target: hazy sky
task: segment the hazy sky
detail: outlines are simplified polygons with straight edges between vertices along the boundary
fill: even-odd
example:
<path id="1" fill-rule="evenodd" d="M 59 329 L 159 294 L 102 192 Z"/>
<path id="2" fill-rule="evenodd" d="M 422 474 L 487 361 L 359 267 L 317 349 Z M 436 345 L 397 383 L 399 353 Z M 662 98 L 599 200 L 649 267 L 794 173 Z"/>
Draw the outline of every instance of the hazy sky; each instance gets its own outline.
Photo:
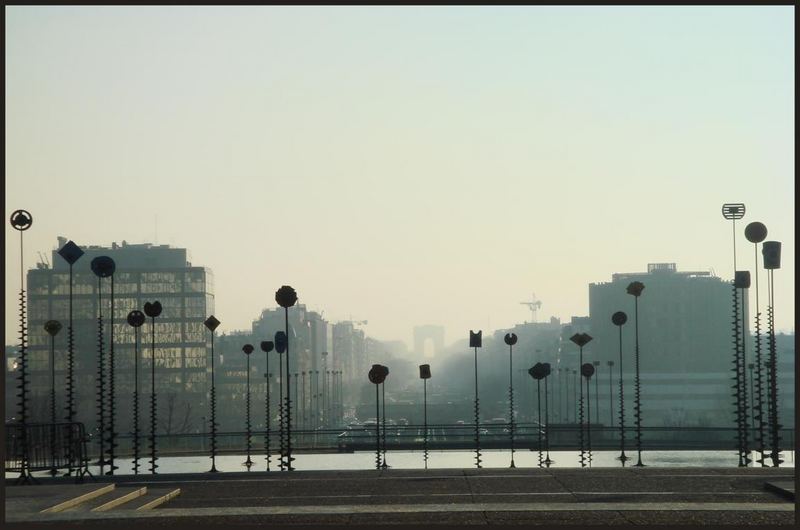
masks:
<path id="1" fill-rule="evenodd" d="M 468 330 L 504 328 L 531 318 L 523 302 L 534 292 L 543 303 L 538 317 L 588 315 L 588 283 L 609 280 L 613 272 L 644 271 L 649 262 L 676 262 L 679 270 L 713 270 L 726 280 L 732 277 L 732 233 L 720 210 L 724 202 L 745 202 L 748 211 L 743 223 L 758 220 L 768 225 L 769 239 L 784 242 L 782 268 L 775 273 L 777 328 L 794 330 L 794 9 L 790 7 L 47 7 L 6 7 L 6 218 L 18 207 L 31 211 L 35 224 L 26 234 L 25 264 L 34 267 L 38 250 L 50 255 L 60 234 L 83 244 L 159 242 L 189 248 L 193 264 L 211 267 L 215 276 L 216 312 L 222 331 L 248 328 L 264 307 L 274 306 L 274 291 L 284 283 L 294 286 L 302 302 L 333 319 L 368 319 L 367 333 L 381 339 L 410 340 L 414 324 L 443 324 L 447 343 L 468 336 Z M 6 344 L 16 343 L 15 291 L 19 289 L 19 239 L 6 220 Z M 739 236 L 739 268 L 753 268 L 753 246 Z"/>

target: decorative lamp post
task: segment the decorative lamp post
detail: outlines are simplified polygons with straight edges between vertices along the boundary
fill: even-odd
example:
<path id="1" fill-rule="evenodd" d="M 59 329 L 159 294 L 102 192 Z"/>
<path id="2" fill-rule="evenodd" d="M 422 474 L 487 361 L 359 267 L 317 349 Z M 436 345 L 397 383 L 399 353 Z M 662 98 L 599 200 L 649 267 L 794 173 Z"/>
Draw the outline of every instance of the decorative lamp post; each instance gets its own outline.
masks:
<path id="1" fill-rule="evenodd" d="M 296 291 L 292 287 L 284 285 L 275 292 L 275 299 L 279 306 L 283 307 L 285 311 L 286 356 L 286 430 L 286 466 L 289 471 L 293 471 L 292 462 L 294 460 L 291 454 L 292 450 L 291 441 L 291 416 L 290 383 L 289 379 L 290 367 L 289 342 L 288 333 L 288 308 L 294 306 L 298 299 Z"/>
<path id="2" fill-rule="evenodd" d="M 156 439 L 157 409 L 157 399 L 155 387 L 155 318 L 162 313 L 162 305 L 157 301 L 152 303 L 148 302 L 144 304 L 144 313 L 151 318 L 151 407 L 150 418 L 151 422 L 150 435 L 150 443 L 151 457 L 150 470 L 152 474 L 156 474 L 157 465 L 156 462 L 157 458 Z"/>
<path id="3" fill-rule="evenodd" d="M 424 364 L 419 366 L 419 371 L 420 377 L 423 381 L 423 442 L 424 464 L 426 470 L 428 467 L 428 437 L 427 414 L 427 380 L 431 378 L 430 364 Z"/>
<path id="4" fill-rule="evenodd" d="M 100 468 L 100 473 L 104 474 L 104 465 L 109 462 L 113 475 L 113 464 L 109 459 L 107 463 L 104 445 L 105 439 L 105 413 L 106 409 L 105 398 L 105 371 L 106 373 L 104 354 L 104 335 L 102 305 L 102 278 L 113 277 L 115 266 L 113 259 L 107 256 L 98 256 L 92 260 L 90 266 L 92 271 L 97 277 L 98 310 L 97 315 L 97 349 L 98 354 L 97 383 L 97 401 L 99 456 L 98 464 Z"/>
<path id="5" fill-rule="evenodd" d="M 626 290 L 628 294 L 634 296 L 635 304 L 635 317 L 634 321 L 635 327 L 635 418 L 637 434 L 637 446 L 638 460 L 636 466 L 640 467 L 644 466 L 641 460 L 641 403 L 640 380 L 640 357 L 638 329 L 638 299 L 645 287 L 641 282 L 635 281 L 629 284 Z"/>
<path id="6" fill-rule="evenodd" d="M 514 433 L 515 429 L 514 412 L 513 372 L 512 365 L 512 353 L 513 345 L 517 343 L 518 337 L 513 333 L 509 333 L 504 336 L 504 341 L 509 347 L 509 433 L 510 439 L 511 459 L 510 468 L 515 468 L 514 457 Z"/>
<path id="7" fill-rule="evenodd" d="M 768 306 L 767 310 L 768 330 L 768 349 L 769 353 L 767 362 L 769 371 L 768 379 L 769 387 L 769 400 L 768 405 L 770 440 L 770 457 L 773 463 L 773 467 L 778 467 L 784 461 L 780 459 L 780 445 L 779 429 L 783 426 L 778 423 L 777 355 L 776 346 L 774 310 L 774 270 L 780 268 L 781 243 L 776 241 L 765 241 L 762 246 L 762 251 L 764 262 L 764 267 L 767 271 L 768 284 Z"/>
<path id="8" fill-rule="evenodd" d="M 613 373 L 614 361 L 610 360 L 606 362 L 609 370 L 609 414 L 610 422 L 609 424 L 612 429 L 614 427 L 613 414 L 614 413 L 613 406 Z"/>
<path id="9" fill-rule="evenodd" d="M 744 416 L 746 412 L 746 399 L 743 403 L 743 382 L 744 378 L 743 367 L 743 348 L 742 333 L 743 323 L 740 319 L 739 310 L 741 302 L 736 279 L 734 279 L 732 292 L 733 352 L 733 370 L 734 374 L 733 395 L 735 407 L 735 419 L 737 426 L 737 436 L 739 460 L 738 467 L 745 467 L 749 461 L 749 456 L 746 451 L 746 420 Z M 745 205 L 741 203 L 727 203 L 722 206 L 722 214 L 725 219 L 732 220 L 733 232 L 733 265 L 734 275 L 738 274 L 736 263 L 736 236 L 735 221 L 744 217 L 745 213 Z"/>
<path id="10" fill-rule="evenodd" d="M 323 362 L 322 377 L 322 406 L 320 409 L 322 414 L 322 418 L 321 425 L 323 429 L 327 427 L 328 422 L 328 418 L 326 406 L 326 399 L 329 399 L 329 396 L 326 396 L 327 378 L 326 374 L 327 370 L 327 358 L 328 352 L 324 350 L 321 354 Z"/>
<path id="11" fill-rule="evenodd" d="M 385 380 L 389 373 L 388 367 L 382 365 L 382 369 L 384 373 L 383 381 L 381 383 L 381 390 L 382 412 L 382 429 L 383 461 L 381 465 L 382 469 L 385 469 L 389 467 L 387 463 L 386 456 L 386 422 L 385 399 Z"/>
<path id="12" fill-rule="evenodd" d="M 51 463 L 50 475 L 54 476 L 58 473 L 55 462 L 56 444 L 56 402 L 55 379 L 55 337 L 62 328 L 61 323 L 55 320 L 50 320 L 44 324 L 45 331 L 51 336 L 50 361 L 51 375 L 50 408 L 50 441 Z"/>
<path id="13" fill-rule="evenodd" d="M 591 424 L 590 419 L 591 415 L 590 410 L 590 399 L 587 399 L 587 414 L 588 418 L 587 423 L 588 458 L 589 467 L 591 467 L 592 460 L 591 437 Z M 587 395 L 590 391 L 590 380 L 595 371 L 594 367 L 592 363 L 585 363 L 581 365 L 581 373 L 586 379 L 586 383 Z"/>
<path id="14" fill-rule="evenodd" d="M 70 424 L 74 423 L 76 408 L 75 404 L 74 349 L 73 304 L 73 265 L 85 252 L 70 239 L 57 253 L 69 264 L 69 294 L 67 338 L 67 372 L 66 376 L 67 414 L 66 420 Z M 81 468 L 79 463 L 76 467 L 72 465 L 76 455 L 72 452 L 75 441 L 73 437 L 73 430 L 71 425 L 68 429 L 67 453 L 68 467 L 67 475 L 71 475 L 73 467 Z"/>
<path id="15" fill-rule="evenodd" d="M 537 442 L 538 454 L 538 465 L 540 468 L 544 467 L 544 459 L 542 449 L 541 397 L 540 382 L 544 377 L 544 366 L 539 362 L 538 362 L 530 368 L 528 372 L 536 382 L 537 386 L 537 408 L 538 412 L 537 417 L 537 436 L 538 444 Z"/>
<path id="16" fill-rule="evenodd" d="M 549 449 L 549 413 L 548 390 L 547 378 L 551 375 L 551 367 L 550 363 L 543 363 L 542 365 L 544 369 L 545 395 L 545 450 L 546 452 L 545 465 L 549 468 L 553 462 L 550 458 Z"/>
<path id="17" fill-rule="evenodd" d="M 270 381 L 271 375 L 269 371 L 269 354 L 274 348 L 274 342 L 270 341 L 261 341 L 260 346 L 261 350 L 265 353 L 265 361 L 266 363 L 264 377 L 266 382 L 265 399 L 265 447 L 267 466 L 267 471 L 270 471 L 271 455 L 271 415 L 270 392 Z"/>
<path id="18" fill-rule="evenodd" d="M 251 457 L 251 422 L 250 407 L 251 403 L 250 388 L 250 354 L 254 351 L 254 347 L 250 344 L 245 344 L 242 349 L 246 356 L 246 444 L 247 458 L 244 464 L 249 472 L 253 464 Z"/>
<path id="19" fill-rule="evenodd" d="M 476 333 L 470 330 L 469 347 L 474 348 L 475 389 L 474 413 L 475 415 L 475 458 L 476 468 L 481 468 L 480 438 L 479 423 L 478 371 L 477 360 L 477 349 L 482 346 L 482 331 L 480 330 Z"/>
<path id="20" fill-rule="evenodd" d="M 740 341 L 741 348 L 736 368 L 737 374 L 736 386 L 738 386 L 737 398 L 739 402 L 740 410 L 738 415 L 741 423 L 740 430 L 741 447 L 740 452 L 740 467 L 746 467 L 751 461 L 750 456 L 749 443 L 747 400 L 746 349 L 746 332 L 745 301 L 746 297 L 745 290 L 749 288 L 750 284 L 750 275 L 749 271 L 735 271 L 734 287 L 739 289 L 739 294 L 741 314 L 739 318 L 742 324 L 741 328 L 742 334 Z"/>
<path id="21" fill-rule="evenodd" d="M 215 418 L 216 403 L 215 390 L 215 373 L 214 369 L 215 365 L 214 356 L 214 331 L 221 323 L 213 314 L 205 320 L 204 324 L 211 333 L 211 379 L 210 402 L 211 411 L 210 412 L 211 444 L 211 451 L 212 467 L 210 472 L 218 472 L 215 466 L 216 450 L 216 430 L 217 424 Z"/>
<path id="22" fill-rule="evenodd" d="M 583 385 L 580 383 L 579 401 L 578 405 L 580 428 L 579 432 L 580 452 L 580 458 L 581 466 L 585 468 L 584 421 L 584 398 Z M 592 337 L 585 333 L 576 333 L 569 339 L 579 347 L 580 352 L 579 365 L 583 372 L 583 355 L 582 350 L 585 345 L 592 340 Z"/>
<path id="23" fill-rule="evenodd" d="M 755 383 L 753 387 L 753 370 L 750 368 L 751 392 L 751 404 L 755 398 L 755 405 L 751 406 L 753 419 L 758 422 L 758 428 L 754 430 L 759 453 L 758 462 L 766 468 L 765 455 L 765 429 L 767 423 L 764 412 L 764 398 L 765 391 L 764 387 L 761 328 L 761 315 L 759 301 L 759 293 L 758 272 L 759 268 L 758 249 L 758 244 L 764 241 L 767 235 L 767 229 L 765 225 L 759 222 L 750 222 L 745 229 L 745 236 L 748 241 L 754 243 L 755 257 L 754 269 L 755 291 Z"/>
<path id="24" fill-rule="evenodd" d="M 140 448 L 139 443 L 140 434 L 139 429 L 139 336 L 139 329 L 144 323 L 146 319 L 145 314 L 138 310 L 132 310 L 127 317 L 127 323 L 134 329 L 134 381 L 133 404 L 133 427 L 134 425 L 133 440 L 134 459 L 133 464 L 134 474 L 138 476 L 139 470 L 139 452 Z"/>
<path id="25" fill-rule="evenodd" d="M 376 469 L 380 470 L 381 466 L 380 412 L 380 401 L 378 387 L 384 380 L 387 374 L 384 370 L 383 366 L 379 364 L 373 364 L 368 374 L 368 378 L 371 383 L 375 384 L 376 392 Z"/>
<path id="26" fill-rule="evenodd" d="M 612 316 L 612 323 L 618 327 L 619 333 L 619 401 L 620 445 L 621 454 L 618 458 L 622 463 L 623 467 L 629 458 L 625 454 L 625 422 L 624 399 L 623 364 L 622 335 L 622 327 L 627 321 L 627 315 L 621 311 L 617 311 Z"/>
<path id="27" fill-rule="evenodd" d="M 283 471 L 286 469 L 286 456 L 285 433 L 286 424 L 285 407 L 283 384 L 284 380 L 283 361 L 283 357 L 281 354 L 285 353 L 287 349 L 287 334 L 283 331 L 277 331 L 274 337 L 275 350 L 279 355 L 279 375 L 278 379 L 279 383 L 279 442 L 280 470 Z"/>
<path id="28" fill-rule="evenodd" d="M 20 321 L 19 332 L 20 340 L 18 365 L 19 369 L 19 421 L 21 428 L 21 440 L 22 458 L 20 472 L 17 482 L 26 483 L 30 480 L 36 480 L 31 476 L 27 430 L 28 365 L 27 356 L 27 316 L 24 283 L 24 259 L 23 232 L 29 229 L 32 225 L 32 215 L 25 210 L 15 210 L 10 217 L 10 225 L 20 232 L 20 274 L 19 315 Z"/>

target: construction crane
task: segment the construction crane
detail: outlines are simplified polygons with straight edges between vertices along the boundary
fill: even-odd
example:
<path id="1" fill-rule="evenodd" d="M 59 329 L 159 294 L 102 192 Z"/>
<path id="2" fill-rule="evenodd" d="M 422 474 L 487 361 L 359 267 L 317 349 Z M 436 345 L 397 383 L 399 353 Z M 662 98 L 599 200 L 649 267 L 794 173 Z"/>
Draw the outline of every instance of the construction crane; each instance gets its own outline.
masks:
<path id="1" fill-rule="evenodd" d="M 532 316 L 532 323 L 536 323 L 536 311 L 542 306 L 542 302 L 536 298 L 535 293 L 532 293 L 532 297 L 530 302 L 520 302 L 520 304 L 528 306 L 531 312 Z"/>
<path id="2" fill-rule="evenodd" d="M 38 251 L 39 259 L 40 259 L 39 264 L 43 265 L 43 267 L 38 267 L 36 268 L 41 268 L 48 269 L 50 266 L 49 262 L 44 254 L 40 251 Z"/>

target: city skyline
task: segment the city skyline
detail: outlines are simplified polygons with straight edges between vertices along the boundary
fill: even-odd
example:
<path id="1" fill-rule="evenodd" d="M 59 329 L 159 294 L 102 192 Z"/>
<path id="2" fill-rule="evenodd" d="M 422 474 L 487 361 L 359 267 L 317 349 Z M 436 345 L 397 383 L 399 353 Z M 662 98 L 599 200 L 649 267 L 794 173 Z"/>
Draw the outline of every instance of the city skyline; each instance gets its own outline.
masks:
<path id="1" fill-rule="evenodd" d="M 613 273 L 645 271 L 648 263 L 673 262 L 681 270 L 712 270 L 723 279 L 733 278 L 731 226 L 720 214 L 723 202 L 744 202 L 748 212 L 737 225 L 738 268 L 753 270 L 753 246 L 742 237 L 746 223 L 760 220 L 783 246 L 782 267 L 776 273 L 776 329 L 794 331 L 794 120 L 793 11 L 790 7 L 672 8 L 505 8 L 35 7 L 6 8 L 6 210 L 28 209 L 35 223 L 25 234 L 25 267 L 31 269 L 62 235 L 82 245 L 152 242 L 187 248 L 193 264 L 213 270 L 219 332 L 248 329 L 282 284 L 294 286 L 301 302 L 331 320 L 367 320 L 366 334 L 382 340 L 400 339 L 410 346 L 414 325 L 442 324 L 447 344 L 468 336 L 468 329 L 505 329 L 531 318 L 526 302 L 534 291 L 542 303 L 537 320 L 589 315 L 588 284 L 609 281 Z M 6 225 L 6 293 L 19 290 L 19 237 Z M 6 296 L 6 337 L 16 336 L 14 296 Z"/>

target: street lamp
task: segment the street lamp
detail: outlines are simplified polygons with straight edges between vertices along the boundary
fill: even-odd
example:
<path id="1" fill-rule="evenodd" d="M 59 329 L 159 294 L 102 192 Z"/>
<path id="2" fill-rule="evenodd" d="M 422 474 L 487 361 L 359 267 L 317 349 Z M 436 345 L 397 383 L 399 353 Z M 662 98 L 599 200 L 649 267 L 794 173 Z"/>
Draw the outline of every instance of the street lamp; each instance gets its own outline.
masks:
<path id="1" fill-rule="evenodd" d="M 368 374 L 368 378 L 371 383 L 375 384 L 376 392 L 376 469 L 381 469 L 381 454 L 380 431 L 380 401 L 378 387 L 384 380 L 389 370 L 384 371 L 385 367 L 379 364 L 373 364 Z"/>
<path id="2" fill-rule="evenodd" d="M 767 229 L 765 225 L 759 222 L 752 222 L 745 227 L 745 238 L 754 244 L 755 258 L 754 268 L 755 286 L 755 384 L 753 387 L 753 372 L 751 367 L 750 373 L 751 387 L 751 398 L 754 397 L 756 401 L 755 406 L 752 411 L 753 419 L 758 421 L 758 429 L 754 431 L 757 438 L 759 456 L 758 462 L 766 468 L 765 455 L 765 432 L 766 424 L 764 412 L 764 391 L 761 328 L 761 315 L 759 301 L 759 293 L 758 272 L 759 268 L 758 251 L 758 244 L 764 241 L 767 235 Z"/>
<path id="3" fill-rule="evenodd" d="M 155 388 L 155 318 L 161 314 L 162 310 L 162 306 L 158 300 L 152 303 L 148 302 L 144 303 L 144 313 L 151 318 L 151 335 L 152 339 L 151 346 L 151 412 L 150 417 L 151 421 L 150 438 L 151 459 L 150 470 L 152 474 L 156 474 L 156 468 L 158 467 L 156 463 L 157 458 L 156 453 L 156 430 L 157 398 Z"/>
<path id="4" fill-rule="evenodd" d="M 102 279 L 106 277 L 113 277 L 115 266 L 113 259 L 107 256 L 98 256 L 91 261 L 90 268 L 97 277 L 97 292 L 98 296 L 97 317 L 97 351 L 98 355 L 97 382 L 97 409 L 99 433 L 98 439 L 99 445 L 99 457 L 98 464 L 100 468 L 100 473 L 104 475 L 105 458 L 106 454 L 104 446 L 105 438 L 105 372 L 103 319 L 102 306 Z M 113 475 L 113 463 L 109 461 L 112 470 Z"/>
<path id="5" fill-rule="evenodd" d="M 285 429 L 286 425 L 285 418 L 285 409 L 283 385 L 284 381 L 283 360 L 282 354 L 286 352 L 287 344 L 287 334 L 283 331 L 279 331 L 275 333 L 274 339 L 275 349 L 279 356 L 279 424 L 279 439 L 280 471 L 286 470 L 286 462 L 285 457 L 286 453 L 285 436 Z"/>
<path id="6" fill-rule="evenodd" d="M 783 462 L 780 458 L 780 444 L 779 430 L 782 426 L 778 422 L 777 371 L 777 357 L 774 318 L 774 270 L 780 268 L 781 243 L 776 241 L 765 241 L 762 246 L 762 252 L 764 260 L 764 267 L 768 272 L 768 307 L 767 311 L 768 325 L 768 338 L 769 354 L 768 358 L 769 372 L 769 402 L 768 406 L 769 410 L 770 436 L 771 447 L 770 456 L 773 462 L 773 467 L 777 467 Z"/>
<path id="7" fill-rule="evenodd" d="M 250 354 L 253 352 L 254 348 L 251 344 L 245 344 L 242 349 L 246 356 L 246 436 L 247 458 L 244 464 L 249 472 L 253 464 L 251 457 L 251 421 L 250 408 L 251 402 L 250 397 Z"/>
<path id="8" fill-rule="evenodd" d="M 431 376 L 430 365 L 424 364 L 419 366 L 420 377 L 423 381 L 423 423 L 424 421 L 423 436 L 424 462 L 425 470 L 428 466 L 428 438 L 427 415 L 427 381 Z"/>
<path id="9" fill-rule="evenodd" d="M 271 375 L 269 372 L 269 354 L 274 348 L 274 342 L 270 341 L 260 341 L 260 348 L 265 354 L 265 364 L 266 362 L 264 377 L 266 382 L 265 399 L 265 447 L 267 466 L 267 471 L 270 471 L 271 455 L 271 417 L 270 394 L 270 383 Z"/>
<path id="10" fill-rule="evenodd" d="M 635 304 L 635 403 L 635 417 L 637 433 L 637 444 L 638 460 L 636 466 L 640 467 L 644 466 L 641 460 L 641 405 L 640 382 L 640 362 L 638 329 L 638 299 L 645 287 L 641 282 L 635 281 L 630 283 L 626 289 L 627 293 L 634 296 Z"/>
<path id="11" fill-rule="evenodd" d="M 479 426 L 479 407 L 478 384 L 477 350 L 482 344 L 482 331 L 480 330 L 476 333 L 470 330 L 469 347 L 474 348 L 475 391 L 474 409 L 475 419 L 475 462 L 477 468 L 481 468 L 480 437 Z"/>
<path id="12" fill-rule="evenodd" d="M 629 458 L 625 454 L 625 423 L 624 400 L 623 366 L 622 339 L 622 327 L 627 321 L 627 315 L 621 311 L 617 311 L 612 316 L 612 323 L 618 327 L 619 333 L 619 375 L 620 427 L 620 446 L 621 452 L 618 458 L 622 463 L 623 467 Z"/>
<path id="13" fill-rule="evenodd" d="M 286 364 L 286 437 L 286 464 L 289 471 L 293 470 L 292 463 L 293 459 L 291 455 L 291 409 L 289 371 L 290 360 L 289 351 L 288 324 L 288 308 L 294 306 L 298 299 L 296 291 L 290 286 L 285 285 L 276 291 L 275 296 L 276 301 L 285 311 L 286 356 L 287 363 Z"/>
<path id="14" fill-rule="evenodd" d="M 56 442 L 56 402 L 55 379 L 55 337 L 62 327 L 61 323 L 55 320 L 50 320 L 44 324 L 45 331 L 50 335 L 51 339 L 50 360 L 51 376 L 50 409 L 50 440 L 51 464 L 50 475 L 54 477 L 57 473 L 55 462 Z"/>
<path id="15" fill-rule="evenodd" d="M 528 371 L 532 378 L 536 381 L 537 397 L 537 412 L 538 410 L 537 419 L 537 437 L 538 441 L 537 445 L 538 451 L 538 464 L 540 468 L 544 466 L 544 462 L 542 450 L 542 434 L 541 427 L 542 429 L 541 416 L 541 399 L 540 382 L 544 377 L 544 367 L 540 362 L 536 362 Z"/>
<path id="16" fill-rule="evenodd" d="M 591 467 L 592 459 L 591 441 L 590 402 L 590 397 L 587 401 L 587 430 L 588 452 L 588 459 L 589 467 Z M 581 373 L 586 379 L 586 390 L 588 395 L 590 391 L 590 380 L 595 371 L 593 364 L 589 363 L 585 363 L 581 365 Z"/>
<path id="17" fill-rule="evenodd" d="M 517 343 L 517 336 L 513 333 L 509 333 L 504 336 L 504 341 L 509 347 L 509 433 L 510 439 L 511 459 L 510 468 L 515 468 L 514 457 L 514 432 L 515 428 L 514 413 L 513 371 L 512 366 L 512 355 L 513 345 Z"/>
<path id="18" fill-rule="evenodd" d="M 220 322 L 213 314 L 205 320 L 204 324 L 211 333 L 211 380 L 210 401 L 211 413 L 210 417 L 211 439 L 211 451 L 212 467 L 210 472 L 218 472 L 215 466 L 216 448 L 216 430 L 217 424 L 215 418 L 216 403 L 215 390 L 215 374 L 214 369 L 215 365 L 214 360 L 214 331 L 219 326 Z"/>
<path id="19" fill-rule="evenodd" d="M 579 406 L 578 404 L 580 428 L 579 432 L 580 450 L 580 458 L 581 466 L 585 468 L 585 457 L 584 453 L 585 449 L 584 440 L 584 399 L 583 386 L 581 383 L 580 387 Z M 579 366 L 583 372 L 583 355 L 582 350 L 585 345 L 592 340 L 592 337 L 585 333 L 576 333 L 569 339 L 578 346 L 580 351 Z"/>
<path id="20" fill-rule="evenodd" d="M 132 310 L 127 317 L 127 323 L 134 329 L 134 381 L 133 404 L 133 413 L 134 437 L 133 441 L 134 457 L 133 467 L 135 476 L 139 473 L 139 440 L 140 436 L 139 427 L 139 330 L 146 320 L 146 316 L 140 310 Z"/>

